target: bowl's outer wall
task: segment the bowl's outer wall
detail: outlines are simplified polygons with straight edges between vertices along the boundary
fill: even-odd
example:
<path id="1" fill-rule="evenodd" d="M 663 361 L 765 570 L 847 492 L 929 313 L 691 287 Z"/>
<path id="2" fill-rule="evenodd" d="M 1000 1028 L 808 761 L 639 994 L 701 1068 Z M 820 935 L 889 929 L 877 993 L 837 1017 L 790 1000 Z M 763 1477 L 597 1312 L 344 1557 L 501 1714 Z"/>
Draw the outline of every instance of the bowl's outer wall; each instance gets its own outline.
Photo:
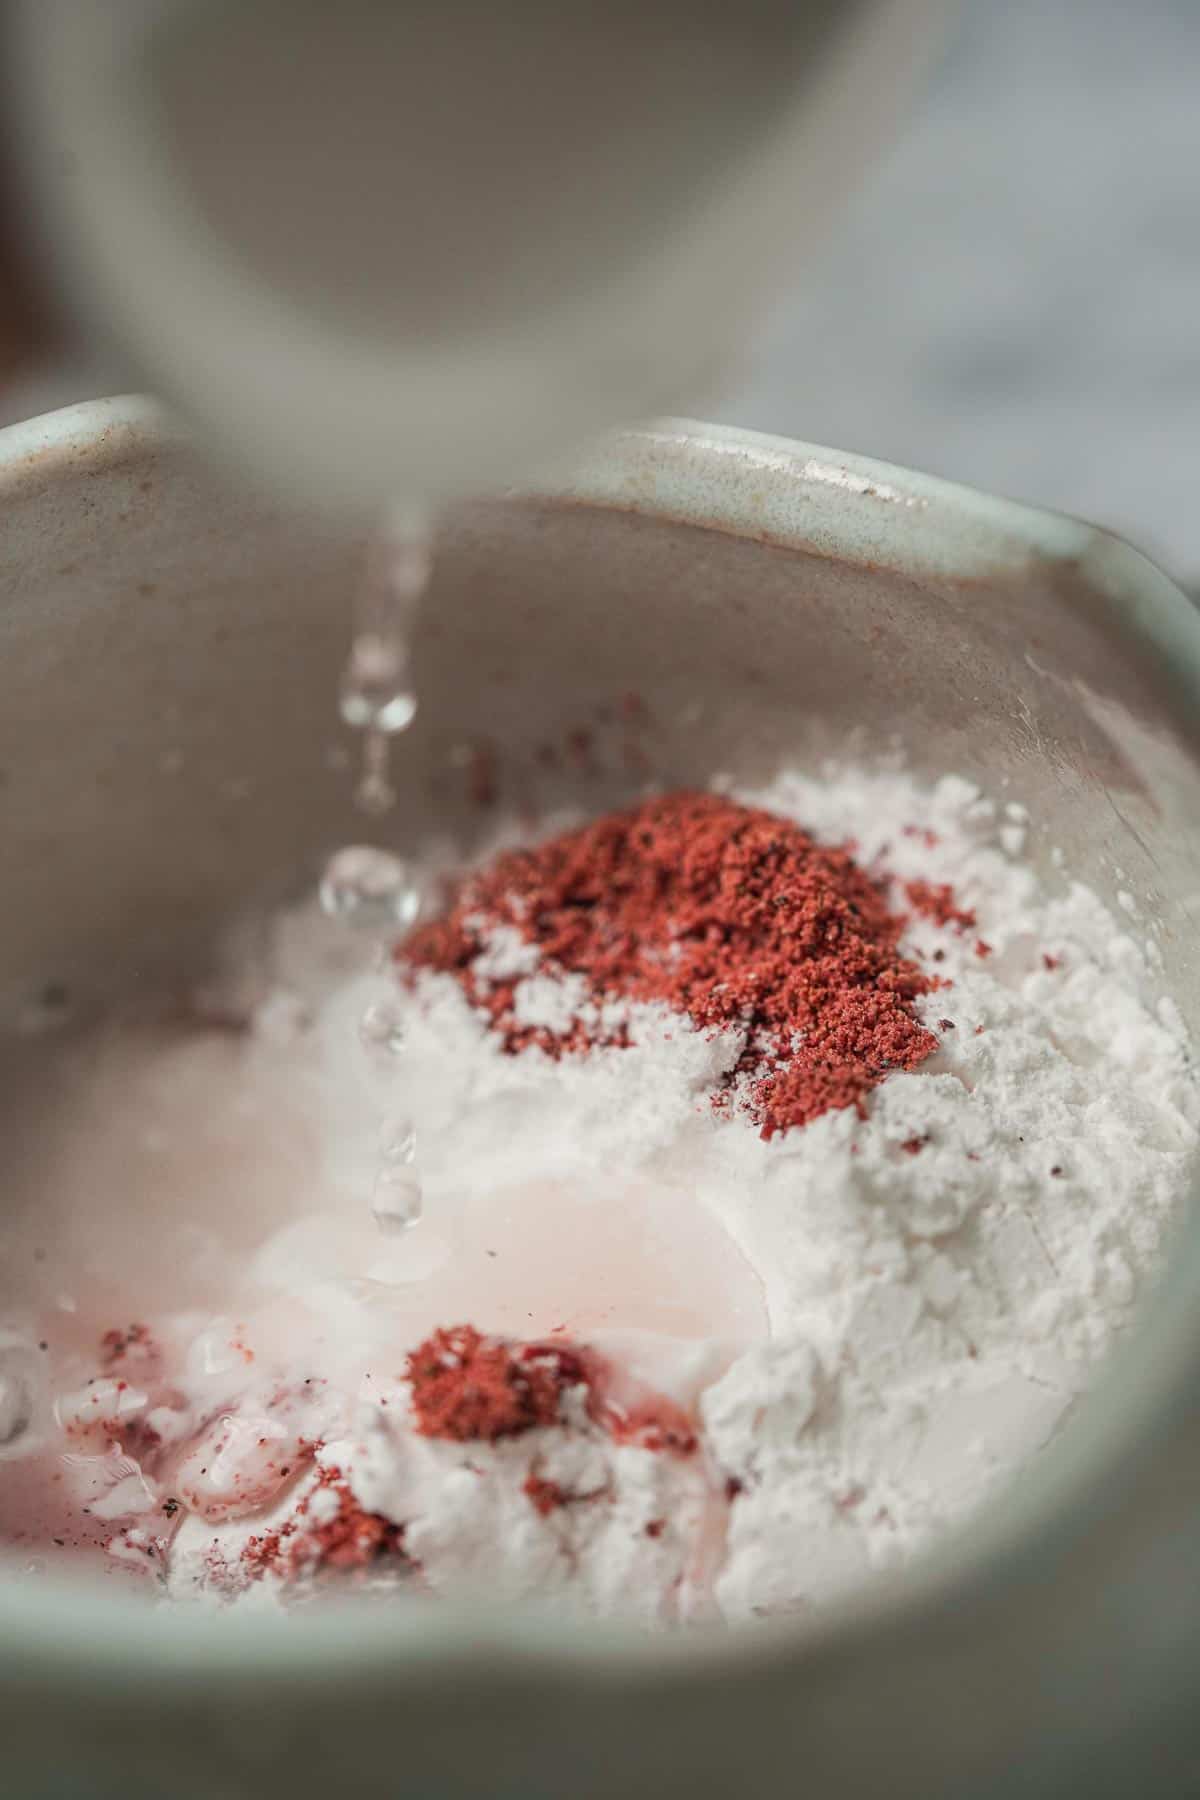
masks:
<path id="1" fill-rule="evenodd" d="M 419 719 L 397 751 L 401 806 L 386 834 L 403 847 L 438 829 L 468 840 L 490 816 L 482 798 L 535 810 L 569 796 L 605 805 L 650 776 L 672 782 L 768 775 L 783 757 L 905 749 L 919 772 L 972 775 L 1033 813 L 1032 850 L 1052 879 L 1051 846 L 1110 899 L 1121 888 L 1156 919 L 1168 980 L 1197 1024 L 1192 912 L 1200 903 L 1196 768 L 1197 631 L 1184 602 L 1148 564 L 1095 532 L 892 472 L 736 435 L 670 429 L 619 440 L 567 491 L 465 507 L 447 520 L 435 587 L 415 640 Z M 990 1541 L 904 1598 L 861 1608 L 816 1635 L 783 1631 L 650 1655 L 519 1621 L 238 1621 L 125 1607 L 85 1593 L 0 1589 L 0 1747 L 14 1796 L 507 1795 L 756 1795 L 801 1785 L 851 1795 L 1050 1794 L 1086 1778 L 1092 1795 L 1127 1793 L 1150 1755 L 1186 1754 L 1197 1683 L 1197 1434 L 1190 1418 L 1195 1274 L 1190 1247 L 1131 1370 L 1106 1395 L 1121 1431 L 1092 1415 L 1076 1450 Z M 82 1008 L 197 968 L 229 917 L 304 884 L 329 848 L 357 831 L 334 695 L 358 548 L 330 530 L 223 487 L 144 409 L 111 403 L 0 443 L 0 819 L 7 891 L 0 929 L 0 1010 L 52 979 L 69 982 Z M 20 1106 L 23 1063 L 9 1051 L 6 1106 Z"/>

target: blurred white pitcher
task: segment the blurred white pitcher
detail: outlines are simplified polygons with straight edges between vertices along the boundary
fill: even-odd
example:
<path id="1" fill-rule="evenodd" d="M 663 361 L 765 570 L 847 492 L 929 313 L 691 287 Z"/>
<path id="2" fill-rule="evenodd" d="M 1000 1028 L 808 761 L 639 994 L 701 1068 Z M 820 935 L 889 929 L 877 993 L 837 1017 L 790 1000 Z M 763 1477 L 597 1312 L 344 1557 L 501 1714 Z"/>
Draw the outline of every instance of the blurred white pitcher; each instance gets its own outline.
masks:
<path id="1" fill-rule="evenodd" d="M 78 317 L 118 345 L 138 378 L 177 401 L 223 447 L 275 483 L 312 500 L 360 507 L 398 495 L 430 500 L 513 482 L 563 446 L 603 425 L 692 401 L 712 388 L 755 306 L 843 198 L 868 152 L 877 145 L 930 44 L 941 0 L 741 0 L 736 6 L 683 0 L 511 0 L 113 0 L 24 0 L 10 60 L 21 147 L 58 275 Z"/>

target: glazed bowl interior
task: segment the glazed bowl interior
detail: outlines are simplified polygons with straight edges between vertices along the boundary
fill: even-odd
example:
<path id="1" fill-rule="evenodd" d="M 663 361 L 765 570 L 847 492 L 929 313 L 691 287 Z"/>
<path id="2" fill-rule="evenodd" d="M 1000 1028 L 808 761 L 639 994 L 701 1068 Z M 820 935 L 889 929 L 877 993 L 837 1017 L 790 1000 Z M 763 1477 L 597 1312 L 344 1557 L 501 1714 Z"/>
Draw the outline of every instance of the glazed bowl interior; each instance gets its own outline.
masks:
<path id="1" fill-rule="evenodd" d="M 1030 810 L 1030 854 L 1055 884 L 1061 864 L 1112 903 L 1121 891 L 1153 927 L 1166 986 L 1194 1031 L 1200 1028 L 1195 908 L 1200 905 L 1196 632 L 1183 598 L 1138 557 L 1095 532 L 894 472 L 735 434 L 669 427 L 616 440 L 558 491 L 463 506 L 444 521 L 435 586 L 414 639 L 419 714 L 395 758 L 400 805 L 376 835 L 406 851 L 449 832 L 468 850 L 498 805 L 532 814 L 565 800 L 599 809 L 653 782 L 702 785 L 721 772 L 761 780 L 786 761 L 904 756 L 918 775 L 959 774 Z M 0 961 L 5 1116 L 24 1109 L 37 1062 L 13 1021 L 49 983 L 67 989 L 77 1020 L 202 968 L 232 919 L 307 887 L 328 851 L 363 834 L 334 701 L 361 538 L 226 488 L 141 404 L 109 403 L 23 428 L 0 453 L 0 828 L 6 861 Z M 1029 1545 L 1099 1480 L 1117 1452 L 1163 1421 L 1188 1330 L 1179 1299 L 1107 1400 L 1020 1504 L 982 1527 L 935 1575 L 880 1602 L 894 1631 L 1009 1556 L 1034 1576 Z M 152 1630 L 119 1636 L 118 1662 L 148 1643 L 176 1673 L 211 1655 L 210 1625 L 158 1616 Z M 292 1631 L 254 1620 L 239 1649 L 297 1669 L 339 1626 Z M 810 1640 L 885 1630 L 854 1605 L 827 1626 L 766 1632 L 757 1655 L 791 1655 Z M 343 1659 L 412 1641 L 406 1625 L 373 1617 L 367 1632 L 338 1639 Z M 57 1618 L 64 1643 L 40 1647 L 52 1663 L 109 1601 L 80 1592 Z M 38 1614 L 15 1584 L 0 1611 L 0 1634 L 36 1632 Z M 588 1641 L 565 1630 L 537 1641 L 582 1657 L 625 1646 L 618 1632 Z M 439 1653 L 466 1645 L 454 1620 L 437 1628 Z"/>
<path id="2" fill-rule="evenodd" d="M 704 506 L 702 492 L 652 493 L 638 459 L 653 466 L 654 438 L 619 440 L 610 462 L 629 490 L 588 496 L 588 472 L 571 492 L 473 505 L 448 517 L 439 544 L 435 585 L 414 637 L 418 719 L 398 749 L 399 808 L 376 835 L 406 849 L 446 832 L 470 847 L 494 803 L 533 814 L 557 802 L 609 806 L 644 783 L 704 784 L 719 772 L 757 781 L 783 763 L 851 752 L 868 760 L 901 752 L 918 775 L 957 772 L 1031 811 L 1030 849 L 1051 876 L 1049 849 L 1109 902 L 1124 889 L 1156 924 L 1167 981 L 1187 1019 L 1196 1018 L 1198 953 L 1185 909 L 1200 886 L 1200 848 L 1178 829 L 1193 808 L 1197 737 L 1168 658 L 1114 630 L 1122 598 L 1086 572 L 1087 534 L 1051 558 L 996 527 L 970 533 L 970 518 L 927 519 L 935 499 L 791 482 L 786 522 L 761 505 L 764 473 L 710 448 L 717 529 L 687 517 Z M 6 903 L 0 934 L 0 991 L 13 1005 L 50 979 L 68 985 L 81 1012 L 118 989 L 194 963 L 235 915 L 306 883 L 329 849 L 364 831 L 350 806 L 349 739 L 335 718 L 336 673 L 345 650 L 362 539 L 221 490 L 181 443 L 118 417 L 98 442 L 6 469 L 0 565 L 0 815 L 6 848 Z M 911 543 L 914 512 L 930 546 Z M 1118 590 L 1121 568 L 1099 571 Z"/>

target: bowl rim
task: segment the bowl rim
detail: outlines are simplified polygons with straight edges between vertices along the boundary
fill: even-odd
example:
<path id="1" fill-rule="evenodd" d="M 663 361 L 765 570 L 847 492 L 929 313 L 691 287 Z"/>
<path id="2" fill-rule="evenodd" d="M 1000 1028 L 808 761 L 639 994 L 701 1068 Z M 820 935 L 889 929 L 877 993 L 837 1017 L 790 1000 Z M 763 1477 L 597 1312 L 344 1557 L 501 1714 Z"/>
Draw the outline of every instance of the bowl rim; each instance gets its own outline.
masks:
<path id="1" fill-rule="evenodd" d="M 1200 1365 L 1200 1227 L 1180 1231 L 1171 1267 L 1115 1364 L 1017 1492 L 997 1497 L 902 1572 L 868 1581 L 812 1621 L 794 1617 L 761 1623 L 750 1632 L 719 1627 L 648 1636 L 632 1626 L 572 1623 L 535 1607 L 514 1611 L 460 1604 L 384 1609 L 334 1606 L 297 1633 L 282 1613 L 238 1612 L 234 1631 L 216 1610 L 151 1606 L 141 1596 L 107 1593 L 101 1583 L 0 1572 L 0 1666 L 95 1690 L 139 1684 L 159 1692 L 274 1680 L 300 1686 L 348 1680 L 380 1690 L 443 1669 L 493 1676 L 671 1683 L 707 1670 L 727 1683 L 750 1680 L 766 1666 L 800 1675 L 825 1659 L 864 1658 L 885 1639 L 894 1657 L 952 1609 L 959 1617 L 1000 1583 L 1016 1582 L 1025 1596 L 1031 1644 L 1047 1619 L 1056 1575 L 1074 1542 L 1105 1503 L 1110 1514 L 1129 1468 L 1159 1465 L 1188 1425 L 1195 1439 L 1194 1372 Z M 1057 514 L 865 457 L 700 421 L 667 419 L 602 439 L 565 473 L 512 495 L 607 510 L 628 510 L 913 575 L 952 575 L 966 583 L 1054 562 L 1083 571 L 1117 625 L 1157 656 L 1182 699 L 1200 701 L 1200 614 L 1159 569 L 1110 533 Z M 0 430 L 0 496 L 38 489 L 79 468 L 102 475 L 134 456 L 154 457 L 191 441 L 152 399 L 124 396 L 74 405 Z"/>

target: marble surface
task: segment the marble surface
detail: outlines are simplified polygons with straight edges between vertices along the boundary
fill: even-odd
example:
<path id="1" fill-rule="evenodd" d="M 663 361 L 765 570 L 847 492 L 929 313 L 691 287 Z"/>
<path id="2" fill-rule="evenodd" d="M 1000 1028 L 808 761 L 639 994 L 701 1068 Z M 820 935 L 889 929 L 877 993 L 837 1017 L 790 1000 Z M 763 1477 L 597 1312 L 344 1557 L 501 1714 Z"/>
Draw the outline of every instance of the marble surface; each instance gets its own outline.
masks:
<path id="1" fill-rule="evenodd" d="M 938 66 L 890 154 L 867 182 L 834 235 L 763 319 L 726 394 L 692 408 L 731 422 L 879 455 L 1074 512 L 1124 532 L 1184 579 L 1200 580 L 1200 3 L 1189 0 L 960 0 L 959 19 Z M 83 366 L 50 370 L 9 399 L 2 412 L 13 418 L 103 391 L 95 370 Z"/>
<path id="2" fill-rule="evenodd" d="M 824 255 L 765 323 L 736 386 L 718 407 L 725 420 L 856 449 L 1070 511 L 1119 529 L 1187 580 L 1200 577 L 1200 6 L 1189 0 L 966 0 L 953 41 L 893 152 L 865 186 Z"/>

